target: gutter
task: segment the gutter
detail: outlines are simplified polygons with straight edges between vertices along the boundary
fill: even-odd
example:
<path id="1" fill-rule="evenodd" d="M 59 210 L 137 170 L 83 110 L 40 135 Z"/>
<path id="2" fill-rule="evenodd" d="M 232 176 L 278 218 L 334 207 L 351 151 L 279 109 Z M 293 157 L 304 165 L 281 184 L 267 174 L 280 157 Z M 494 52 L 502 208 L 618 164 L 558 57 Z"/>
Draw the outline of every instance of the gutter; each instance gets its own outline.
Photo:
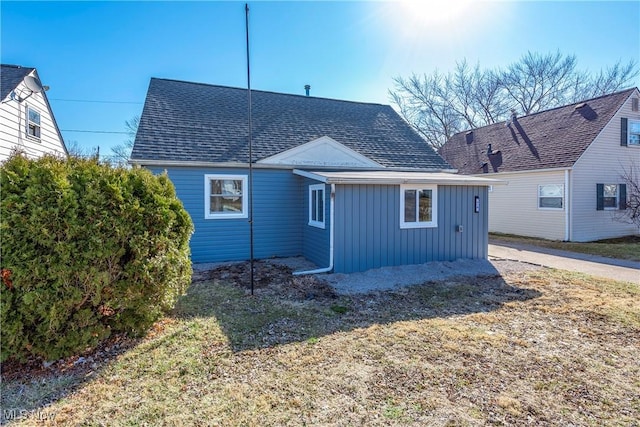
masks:
<path id="1" fill-rule="evenodd" d="M 311 270 L 293 272 L 294 276 L 314 274 L 325 273 L 331 272 L 334 267 L 334 234 L 335 228 L 334 226 L 335 210 L 334 206 L 335 202 L 335 184 L 331 184 L 330 203 L 330 229 L 329 231 L 330 235 L 329 258 L 329 266 L 322 268 Z"/>

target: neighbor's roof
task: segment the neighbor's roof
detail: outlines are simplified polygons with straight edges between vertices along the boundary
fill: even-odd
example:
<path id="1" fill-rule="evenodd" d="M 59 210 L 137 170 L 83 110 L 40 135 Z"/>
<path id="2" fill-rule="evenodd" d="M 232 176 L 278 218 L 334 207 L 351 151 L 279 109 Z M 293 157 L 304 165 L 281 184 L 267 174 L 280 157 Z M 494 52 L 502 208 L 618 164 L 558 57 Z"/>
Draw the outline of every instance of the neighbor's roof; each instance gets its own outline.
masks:
<path id="1" fill-rule="evenodd" d="M 338 142 L 386 167 L 405 168 L 450 169 L 449 165 L 389 106 L 252 90 L 252 145 L 254 161 L 261 160 L 324 136 L 328 136 Z M 246 89 L 152 78 L 150 84 L 131 157 L 133 163 L 189 162 L 246 163 L 248 158 L 248 106 Z"/>
<path id="2" fill-rule="evenodd" d="M 24 67 L 17 65 L 0 64 L 0 100 L 4 100 L 24 79 L 29 74 L 35 69 L 31 67 Z"/>
<path id="3" fill-rule="evenodd" d="M 456 134 L 438 151 L 460 174 L 480 174 L 484 172 L 503 172 L 572 167 L 573 165 L 619 109 L 627 98 L 637 89 L 634 88 L 517 118 L 509 125 L 503 122 Z M 494 154 L 487 155 L 489 143 Z"/>
<path id="4" fill-rule="evenodd" d="M 505 184 L 507 182 L 495 179 L 480 177 L 471 177 L 457 174 L 440 172 L 413 172 L 391 171 L 349 171 L 333 172 L 296 170 L 293 173 L 327 184 L 384 184 L 388 185 L 409 184 L 417 184 L 466 185 L 486 186 Z"/>

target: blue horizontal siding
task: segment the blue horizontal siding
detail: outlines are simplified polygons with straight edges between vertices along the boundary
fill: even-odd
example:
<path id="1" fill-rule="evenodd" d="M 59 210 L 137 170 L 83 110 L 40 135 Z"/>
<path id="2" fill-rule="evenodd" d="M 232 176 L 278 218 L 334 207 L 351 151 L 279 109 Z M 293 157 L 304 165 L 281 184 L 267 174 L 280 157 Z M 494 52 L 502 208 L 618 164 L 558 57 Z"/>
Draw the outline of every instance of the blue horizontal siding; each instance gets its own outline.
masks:
<path id="1" fill-rule="evenodd" d="M 253 196 L 254 216 L 254 257 L 259 258 L 299 256 L 302 252 L 303 201 L 301 195 L 301 178 L 293 174 L 291 170 L 276 170 L 254 169 L 253 175 L 254 189 Z M 211 168 L 171 167 L 166 169 L 169 177 L 175 186 L 177 195 L 192 218 L 195 230 L 190 242 L 192 261 L 196 263 L 244 260 L 250 257 L 249 226 L 248 219 L 205 219 L 204 194 L 204 174 L 232 174 L 248 175 L 248 170 L 233 168 Z M 155 173 L 161 173 L 164 168 L 150 168 Z"/>
<path id="2" fill-rule="evenodd" d="M 304 215 L 303 228 L 303 256 L 307 259 L 311 261 L 319 267 L 326 267 L 329 263 L 330 241 L 330 186 L 325 185 L 324 209 L 325 227 L 324 229 L 308 225 L 309 219 L 309 186 L 319 184 L 319 182 L 305 178 L 303 181 L 301 188 L 303 196 L 303 211 Z"/>
<path id="3" fill-rule="evenodd" d="M 487 191 L 486 187 L 472 186 L 438 186 L 438 227 L 432 228 L 400 229 L 400 187 L 396 185 L 338 185 L 336 191 L 335 218 L 335 236 L 334 271 L 341 273 L 356 272 L 386 266 L 417 264 L 433 261 L 449 261 L 457 259 L 482 259 L 487 257 L 488 238 Z M 474 196 L 480 197 L 481 213 L 474 213 Z M 457 225 L 462 225 L 464 229 L 463 233 L 455 232 Z"/>

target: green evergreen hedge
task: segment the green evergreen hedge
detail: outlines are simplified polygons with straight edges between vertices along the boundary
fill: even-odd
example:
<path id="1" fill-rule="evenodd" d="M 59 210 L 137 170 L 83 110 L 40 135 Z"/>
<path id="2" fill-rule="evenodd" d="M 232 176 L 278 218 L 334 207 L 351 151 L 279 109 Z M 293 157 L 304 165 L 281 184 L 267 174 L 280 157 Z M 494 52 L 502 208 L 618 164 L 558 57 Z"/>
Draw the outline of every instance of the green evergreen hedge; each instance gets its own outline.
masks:
<path id="1" fill-rule="evenodd" d="M 172 306 L 191 281 L 191 269 L 188 241 L 193 230 L 191 219 L 176 196 L 174 187 L 166 175 L 155 176 L 146 170 L 117 168 L 97 163 L 95 159 L 62 159 L 48 156 L 32 161 L 16 153 L 0 166 L 1 314 L 1 361 L 13 356 L 21 361 L 31 356 L 53 360 L 80 352 L 117 332 L 139 335 Z"/>

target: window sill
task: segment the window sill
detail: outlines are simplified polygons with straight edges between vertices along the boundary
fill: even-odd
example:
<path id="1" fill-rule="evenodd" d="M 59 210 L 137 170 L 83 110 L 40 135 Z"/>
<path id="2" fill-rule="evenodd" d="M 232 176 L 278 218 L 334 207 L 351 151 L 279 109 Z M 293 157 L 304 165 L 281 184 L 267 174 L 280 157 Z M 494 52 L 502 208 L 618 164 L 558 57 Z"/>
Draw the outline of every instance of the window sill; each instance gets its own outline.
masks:
<path id="1" fill-rule="evenodd" d="M 430 228 L 437 228 L 437 224 L 432 222 L 427 223 L 425 222 L 421 222 L 423 223 L 417 222 L 419 223 L 401 223 L 400 226 L 401 229 L 409 229 Z"/>
<path id="2" fill-rule="evenodd" d="M 210 214 L 204 216 L 204 219 L 209 220 L 234 219 L 247 219 L 249 215 L 245 214 Z"/>
<path id="3" fill-rule="evenodd" d="M 308 224 L 308 226 L 311 226 L 316 228 L 325 229 L 325 223 L 309 221 Z"/>

